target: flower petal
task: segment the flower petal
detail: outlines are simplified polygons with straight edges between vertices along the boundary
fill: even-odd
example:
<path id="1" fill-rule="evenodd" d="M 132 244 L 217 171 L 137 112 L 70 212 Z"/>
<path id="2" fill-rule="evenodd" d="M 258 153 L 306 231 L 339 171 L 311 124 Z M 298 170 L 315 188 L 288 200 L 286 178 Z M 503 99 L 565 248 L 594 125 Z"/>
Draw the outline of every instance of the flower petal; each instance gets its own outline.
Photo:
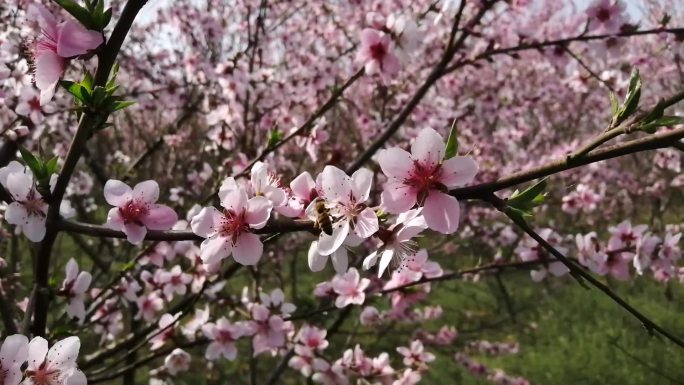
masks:
<path id="1" fill-rule="evenodd" d="M 379 225 L 377 216 L 375 212 L 372 208 L 366 207 L 362 212 L 358 214 L 356 218 L 356 222 L 354 230 L 359 237 L 364 239 L 369 237 L 376 233 L 379 229 Z"/>
<path id="2" fill-rule="evenodd" d="M 77 21 L 66 20 L 59 29 L 59 35 L 57 41 L 57 53 L 64 58 L 68 58 L 85 54 L 89 51 L 95 49 L 101 45 L 104 40 L 102 34 L 96 31 L 87 29 Z"/>
<path id="3" fill-rule="evenodd" d="M 431 128 L 424 128 L 415 139 L 411 147 L 412 158 L 424 164 L 438 165 L 442 161 L 444 154 L 445 145 L 442 136 L 433 129 Z"/>
<path id="4" fill-rule="evenodd" d="M 266 198 L 262 196 L 250 198 L 245 211 L 245 220 L 252 228 L 257 229 L 263 228 L 266 224 L 269 218 L 272 208 L 272 203 Z"/>
<path id="5" fill-rule="evenodd" d="M 328 235 L 323 232 L 322 231 L 319 237 L 318 248 L 318 252 L 323 255 L 330 255 L 340 247 L 349 233 L 350 226 L 347 220 L 337 221 L 333 226 L 333 231 L 332 235 Z"/>
<path id="6" fill-rule="evenodd" d="M 410 154 L 406 151 L 400 148 L 394 147 L 382 151 L 378 153 L 377 160 L 384 174 L 389 177 L 402 180 L 409 177 L 414 165 Z"/>
<path id="7" fill-rule="evenodd" d="M 42 91 L 52 90 L 54 94 L 54 88 L 65 70 L 65 60 L 52 51 L 45 51 L 40 53 L 35 59 L 35 76 L 36 86 Z M 41 105 L 44 105 L 43 101 L 41 96 Z"/>
<path id="8" fill-rule="evenodd" d="M 460 206 L 457 200 L 452 196 L 433 190 L 429 194 L 424 204 L 423 213 L 427 224 L 430 229 L 446 234 L 452 234 L 458 229 L 460 214 Z"/>
<path id="9" fill-rule="evenodd" d="M 138 183 L 134 188 L 132 193 L 135 200 L 141 201 L 147 203 L 154 203 L 158 200 L 159 194 L 159 186 L 157 182 L 153 180 L 149 180 Z"/>
<path id="10" fill-rule="evenodd" d="M 28 368 L 34 370 L 38 368 L 43 362 L 48 352 L 48 341 L 43 338 L 38 336 L 33 338 L 30 342 L 28 346 Z"/>
<path id="11" fill-rule="evenodd" d="M 312 242 L 308 251 L 308 265 L 312 272 L 318 272 L 324 269 L 329 256 L 324 256 L 317 252 L 318 242 L 316 241 Z"/>
<path id="12" fill-rule="evenodd" d="M 229 239 L 225 237 L 221 237 L 215 236 L 216 237 L 208 238 L 201 243 L 200 250 L 200 257 L 204 264 L 212 264 L 220 261 L 228 257 L 231 253 L 233 248 Z"/>
<path id="13" fill-rule="evenodd" d="M 201 237 L 207 238 L 211 236 L 216 232 L 222 221 L 225 218 L 223 214 L 213 207 L 205 207 L 196 215 L 191 220 L 191 227 L 193 232 Z"/>
<path id="14" fill-rule="evenodd" d="M 417 193 L 413 188 L 398 181 L 390 180 L 385 185 L 381 195 L 382 205 L 388 212 L 395 214 L 399 214 L 407 211 L 413 207 L 416 203 L 417 197 Z"/>
<path id="15" fill-rule="evenodd" d="M 113 206 L 119 207 L 124 205 L 129 202 L 132 198 L 132 189 L 128 185 L 121 181 L 117 180 L 108 180 L 104 187 L 104 196 L 107 203 Z"/>
<path id="16" fill-rule="evenodd" d="M 243 265 L 256 265 L 258 262 L 263 252 L 263 245 L 258 236 L 251 233 L 243 233 L 238 238 L 233 249 L 233 257 L 235 261 Z"/>
<path id="17" fill-rule="evenodd" d="M 443 162 L 440 182 L 449 188 L 452 188 L 465 185 L 471 183 L 478 171 L 478 165 L 471 157 L 463 156 L 455 156 Z"/>
<path id="18" fill-rule="evenodd" d="M 147 228 L 133 223 L 124 224 L 122 231 L 127 235 L 127 240 L 131 243 L 135 245 L 141 244 L 145 237 L 147 233 Z"/>
<path id="19" fill-rule="evenodd" d="M 153 204 L 150 208 L 148 214 L 142 217 L 141 220 L 149 230 L 169 230 L 175 225 L 178 220 L 178 217 L 175 211 L 171 208 L 165 205 L 157 204 Z"/>
<path id="20" fill-rule="evenodd" d="M 369 169 L 365 168 L 361 168 L 355 172 L 351 177 L 351 181 L 353 192 L 355 198 L 358 203 L 364 202 L 368 199 L 370 192 L 372 184 L 373 177 L 373 173 Z"/>

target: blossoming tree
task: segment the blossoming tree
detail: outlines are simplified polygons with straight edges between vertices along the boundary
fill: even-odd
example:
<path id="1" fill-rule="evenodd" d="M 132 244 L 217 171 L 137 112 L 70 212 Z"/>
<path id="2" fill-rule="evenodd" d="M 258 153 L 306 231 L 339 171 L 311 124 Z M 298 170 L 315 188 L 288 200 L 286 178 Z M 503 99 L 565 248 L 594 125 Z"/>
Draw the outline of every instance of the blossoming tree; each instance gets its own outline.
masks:
<path id="1" fill-rule="evenodd" d="M 430 368 L 444 357 L 496 384 L 530 384 L 523 370 L 510 374 L 477 361 L 472 354 L 517 354 L 518 343 L 488 341 L 486 335 L 462 338 L 437 297 L 445 281 L 465 280 L 476 286 L 494 276 L 507 297 L 501 277 L 507 271 L 529 270 L 529 286 L 554 279 L 595 289 L 668 344 L 684 348 L 684 331 L 667 328 L 618 294 L 613 283 L 642 276 L 665 285 L 684 280 L 680 261 L 683 115 L 681 111 L 684 10 L 676 1 L 629 2 L 622 0 L 570 1 L 480 0 L 356 1 L 180 0 L 147 4 L 146 0 L 10 0 L 0 6 L 0 100 L 0 192 L 2 223 L 0 230 L 0 307 L 3 341 L 0 356 L 0 384 L 11 384 L 166 383 L 206 377 L 217 383 L 413 384 L 430 381 Z M 381 350 L 361 333 L 382 331 L 393 336 L 391 349 Z"/>

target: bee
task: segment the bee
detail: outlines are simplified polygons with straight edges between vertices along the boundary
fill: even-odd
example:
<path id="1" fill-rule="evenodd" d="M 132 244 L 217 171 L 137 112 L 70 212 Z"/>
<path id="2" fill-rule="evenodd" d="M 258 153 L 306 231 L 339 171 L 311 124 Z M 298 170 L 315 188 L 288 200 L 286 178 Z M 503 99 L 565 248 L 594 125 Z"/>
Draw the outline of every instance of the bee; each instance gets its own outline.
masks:
<path id="1" fill-rule="evenodd" d="M 314 210 L 316 217 L 316 226 L 327 235 L 332 235 L 333 229 L 332 224 L 332 220 L 323 200 L 319 200 L 315 203 Z"/>

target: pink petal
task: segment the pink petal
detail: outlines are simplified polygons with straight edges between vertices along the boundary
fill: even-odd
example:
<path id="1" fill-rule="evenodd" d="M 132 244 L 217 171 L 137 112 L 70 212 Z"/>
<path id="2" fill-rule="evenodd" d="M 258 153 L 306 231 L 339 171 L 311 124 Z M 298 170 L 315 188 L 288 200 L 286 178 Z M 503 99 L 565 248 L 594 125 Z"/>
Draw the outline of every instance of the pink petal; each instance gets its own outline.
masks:
<path id="1" fill-rule="evenodd" d="M 124 224 L 122 230 L 127 236 L 127 240 L 131 243 L 135 245 L 139 245 L 144 239 L 146 235 L 147 231 L 146 227 L 131 223 L 127 224 Z"/>
<path id="2" fill-rule="evenodd" d="M 290 187 L 295 196 L 304 199 L 309 200 L 312 191 L 314 191 L 316 187 L 315 182 L 311 176 L 308 172 L 304 172 L 291 181 Z"/>
<path id="3" fill-rule="evenodd" d="M 30 342 L 28 346 L 28 368 L 34 370 L 38 368 L 43 362 L 48 352 L 48 341 L 41 337 L 34 337 Z"/>
<path id="4" fill-rule="evenodd" d="M 444 154 L 445 145 L 442 136 L 437 133 L 433 128 L 424 128 L 416 138 L 411 147 L 412 158 L 424 164 L 438 165 L 442 161 Z"/>
<path id="5" fill-rule="evenodd" d="M 16 225 L 24 225 L 28 220 L 28 213 L 23 205 L 17 202 L 13 202 L 8 205 L 6 210 L 4 214 L 6 220 L 9 224 Z"/>
<path id="6" fill-rule="evenodd" d="M 326 199 L 331 201 L 348 202 L 352 193 L 351 179 L 349 178 L 345 172 L 334 166 L 326 166 L 320 176 L 320 180 L 322 193 Z"/>
<path id="7" fill-rule="evenodd" d="M 53 52 L 49 51 L 43 52 L 35 58 L 35 79 L 38 89 L 47 91 L 54 88 L 65 70 L 65 60 Z"/>
<path id="8" fill-rule="evenodd" d="M 74 281 L 73 291 L 77 293 L 85 293 L 90 286 L 92 279 L 92 275 L 88 272 L 82 270 L 78 276 L 75 282 Z"/>
<path id="9" fill-rule="evenodd" d="M 8 191 L 16 200 L 20 201 L 24 201 L 28 196 L 33 188 L 33 179 L 30 174 L 21 172 L 23 173 L 12 173 L 7 176 L 6 187 Z"/>
<path id="10" fill-rule="evenodd" d="M 64 385 L 87 385 L 87 379 L 85 375 L 82 371 L 78 369 L 74 369 L 71 373 L 68 378 L 65 379 Z"/>
<path id="11" fill-rule="evenodd" d="M 357 221 L 354 228 L 355 232 L 359 237 L 364 239 L 369 237 L 376 233 L 379 229 L 379 225 L 377 216 L 375 212 L 372 208 L 366 208 L 356 217 Z"/>
<path id="12" fill-rule="evenodd" d="M 104 187 L 104 196 L 107 203 L 113 206 L 117 206 L 118 207 L 123 206 L 131 200 L 132 196 L 132 189 L 128 185 L 121 181 L 117 180 L 108 180 Z"/>
<path id="13" fill-rule="evenodd" d="M 407 151 L 396 147 L 381 151 L 377 156 L 377 160 L 383 172 L 386 176 L 402 180 L 409 177 L 414 166 L 411 156 Z"/>
<path id="14" fill-rule="evenodd" d="M 159 186 L 157 182 L 153 180 L 148 180 L 139 183 L 134 187 L 132 193 L 133 199 L 147 203 L 154 203 L 158 200 L 159 194 Z"/>
<path id="15" fill-rule="evenodd" d="M 76 21 L 68 20 L 59 28 L 59 35 L 57 41 L 57 53 L 64 58 L 68 58 L 85 54 L 91 50 L 94 50 L 102 44 L 104 40 L 102 34 L 96 31 L 86 29 L 83 25 Z"/>
<path id="16" fill-rule="evenodd" d="M 71 258 L 68 262 L 65 269 L 66 274 L 65 281 L 72 281 L 76 279 L 78 275 L 79 270 L 78 269 L 78 265 L 75 259 Z"/>
<path id="17" fill-rule="evenodd" d="M 347 236 L 350 228 L 349 221 L 344 220 L 336 222 L 333 226 L 333 231 L 332 235 L 328 235 L 322 232 L 319 237 L 318 248 L 318 252 L 322 255 L 330 255 L 335 251 L 340 248 Z"/>
<path id="18" fill-rule="evenodd" d="M 318 243 L 315 240 L 310 246 L 308 253 L 308 265 L 312 272 L 318 272 L 324 269 L 329 256 L 324 256 L 317 252 Z"/>
<path id="19" fill-rule="evenodd" d="M 433 190 L 429 194 L 424 204 L 423 214 L 427 224 L 430 229 L 446 234 L 454 233 L 458 229 L 460 213 L 460 207 L 458 202 L 455 197 Z"/>
<path id="20" fill-rule="evenodd" d="M 30 241 L 35 242 L 40 242 L 44 238 L 46 231 L 45 218 L 33 215 L 28 217 L 27 222 L 23 225 L 22 230 L 24 234 Z"/>
<path id="21" fill-rule="evenodd" d="M 28 338 L 19 334 L 14 334 L 6 337 L 0 349 L 0 361 L 8 363 L 13 360 L 18 363 L 22 363 L 28 358 Z"/>
<path id="22" fill-rule="evenodd" d="M 395 253 L 394 249 L 388 249 L 384 251 L 383 251 L 380 258 L 380 261 L 378 269 L 378 277 L 381 278 L 384 272 L 389 265 L 393 258 Z"/>
<path id="23" fill-rule="evenodd" d="M 236 190 L 231 190 L 226 192 L 221 199 L 221 204 L 224 208 L 238 212 L 242 211 L 247 205 L 248 199 L 246 192 L 241 187 Z"/>
<path id="24" fill-rule="evenodd" d="M 478 165 L 471 157 L 461 156 L 455 156 L 443 162 L 442 167 L 442 172 L 440 182 L 447 186 L 448 188 L 452 188 L 465 185 L 471 183 L 478 171 Z"/>
<path id="25" fill-rule="evenodd" d="M 226 217 L 214 207 L 205 207 L 196 215 L 191 220 L 191 228 L 194 233 L 202 237 L 207 238 L 214 234 L 217 228 L 221 225 L 221 221 Z"/>
<path id="26" fill-rule="evenodd" d="M 155 204 L 150 207 L 148 214 L 141 218 L 142 221 L 148 229 L 155 230 L 169 230 L 175 225 L 178 220 L 178 217 L 175 211 L 166 205 Z"/>
<path id="27" fill-rule="evenodd" d="M 272 204 L 266 197 L 261 196 L 251 198 L 247 203 L 247 206 L 245 212 L 245 220 L 253 229 L 259 229 L 265 226 L 269 218 L 272 208 Z"/>
<path id="28" fill-rule="evenodd" d="M 330 256 L 334 269 L 337 274 L 343 274 L 347 271 L 348 267 L 348 257 L 347 248 L 341 247 L 333 253 Z"/>
<path id="29" fill-rule="evenodd" d="M 107 220 L 105 226 L 113 230 L 122 231 L 124 226 L 124 221 L 121 216 L 120 211 L 118 207 L 112 207 L 108 213 Z"/>
<path id="30" fill-rule="evenodd" d="M 373 177 L 373 173 L 369 169 L 365 168 L 361 168 L 355 172 L 351 177 L 351 183 L 354 196 L 358 202 L 364 202 L 368 199 L 370 192 L 372 184 Z"/>
<path id="31" fill-rule="evenodd" d="M 235 261 L 243 265 L 256 265 L 258 262 L 263 252 L 263 245 L 258 236 L 251 233 L 244 233 L 239 236 L 233 248 L 233 257 Z"/>
<path id="32" fill-rule="evenodd" d="M 200 257 L 204 264 L 210 264 L 218 262 L 228 257 L 231 253 L 233 248 L 229 239 L 228 238 L 216 236 L 217 237 L 208 238 L 202 242 L 200 249 Z"/>
<path id="33" fill-rule="evenodd" d="M 398 181 L 390 180 L 384 185 L 384 189 L 381 196 L 382 200 L 382 206 L 390 213 L 398 214 L 409 210 L 416 204 L 417 196 L 416 191 L 412 188 Z"/>
<path id="34" fill-rule="evenodd" d="M 37 21 L 41 29 L 52 39 L 56 40 L 58 32 L 57 29 L 57 23 L 56 19 L 52 13 L 45 7 L 41 4 L 37 3 L 34 3 L 29 6 L 27 13 L 28 18 Z"/>

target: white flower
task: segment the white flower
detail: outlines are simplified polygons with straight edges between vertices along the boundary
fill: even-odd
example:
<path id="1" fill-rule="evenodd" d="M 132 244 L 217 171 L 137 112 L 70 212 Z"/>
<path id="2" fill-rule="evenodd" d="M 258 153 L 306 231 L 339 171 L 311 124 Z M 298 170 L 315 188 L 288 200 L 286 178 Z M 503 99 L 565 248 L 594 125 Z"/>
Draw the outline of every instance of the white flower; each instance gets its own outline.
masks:
<path id="1" fill-rule="evenodd" d="M 72 336 L 58 342 L 48 350 L 48 341 L 41 337 L 36 337 L 28 344 L 28 366 L 25 372 L 26 377 L 21 385 L 87 385 L 87 380 L 85 376 L 76 366 L 76 361 L 80 347 L 80 338 Z"/>

